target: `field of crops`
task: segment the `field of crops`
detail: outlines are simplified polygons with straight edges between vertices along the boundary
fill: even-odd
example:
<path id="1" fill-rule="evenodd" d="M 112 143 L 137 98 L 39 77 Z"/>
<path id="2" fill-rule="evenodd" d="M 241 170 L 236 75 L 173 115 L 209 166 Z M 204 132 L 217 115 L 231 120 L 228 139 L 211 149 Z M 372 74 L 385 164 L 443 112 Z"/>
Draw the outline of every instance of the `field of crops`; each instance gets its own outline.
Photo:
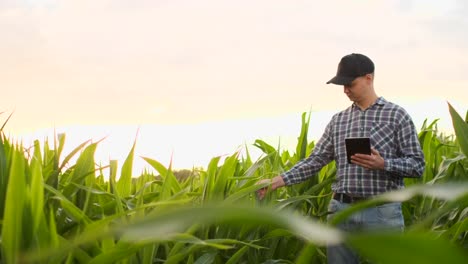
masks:
<path id="1" fill-rule="evenodd" d="M 303 113 L 301 131 L 295 153 L 281 150 L 261 140 L 256 140 L 253 146 L 262 150 L 264 155 L 257 160 L 235 153 L 227 157 L 214 157 L 205 169 L 194 169 L 189 177 L 180 180 L 172 169 L 151 158 L 143 158 L 155 170 L 132 176 L 134 146 L 129 152 L 128 158 L 121 166 L 112 160 L 104 168 L 95 165 L 94 154 L 100 142 L 85 142 L 70 153 L 63 153 L 65 135 L 57 135 L 55 142 L 37 142 L 31 147 L 26 147 L 16 140 L 0 134 L 0 179 L 1 263 L 237 263 L 326 263 L 326 244 L 345 242 L 352 246 L 368 259 L 380 263 L 468 263 L 468 123 L 449 105 L 455 132 L 454 136 L 445 136 L 437 131 L 437 122 L 425 123 L 420 130 L 419 137 L 426 159 L 426 168 L 422 179 L 406 179 L 406 189 L 359 203 L 338 215 L 331 224 L 326 222 L 327 206 L 331 196 L 330 186 L 335 174 L 335 164 L 329 164 L 307 182 L 272 192 L 262 201 L 256 199 L 255 190 L 263 186 L 255 185 L 259 179 L 273 177 L 290 168 L 314 149 L 314 143 L 307 140 L 309 117 Z M 333 227 L 349 214 L 383 201 L 403 201 L 406 230 L 403 234 L 385 233 L 344 233 Z M 69 162 L 77 156 L 76 163 Z"/>

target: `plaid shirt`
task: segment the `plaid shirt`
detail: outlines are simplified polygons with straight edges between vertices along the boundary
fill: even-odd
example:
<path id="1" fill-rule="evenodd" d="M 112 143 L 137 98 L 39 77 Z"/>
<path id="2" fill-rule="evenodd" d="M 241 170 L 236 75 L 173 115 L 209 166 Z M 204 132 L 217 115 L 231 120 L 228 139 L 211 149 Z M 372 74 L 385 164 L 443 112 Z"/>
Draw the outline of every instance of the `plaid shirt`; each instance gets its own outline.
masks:
<path id="1" fill-rule="evenodd" d="M 403 108 L 380 97 L 372 106 L 363 111 L 354 104 L 345 110 L 335 115 L 327 126 L 323 135 L 316 145 L 312 154 L 307 158 L 299 162 L 292 168 L 281 175 L 287 186 L 304 181 L 315 174 L 324 166 L 335 159 L 337 168 L 336 180 L 332 185 L 332 190 L 337 193 L 344 193 L 354 196 L 367 197 L 404 187 L 403 177 L 420 177 L 424 170 L 425 162 L 415 127 L 411 118 Z M 370 137 L 372 147 L 376 149 L 384 159 L 384 170 L 370 170 L 347 162 L 345 143 L 346 137 Z"/>

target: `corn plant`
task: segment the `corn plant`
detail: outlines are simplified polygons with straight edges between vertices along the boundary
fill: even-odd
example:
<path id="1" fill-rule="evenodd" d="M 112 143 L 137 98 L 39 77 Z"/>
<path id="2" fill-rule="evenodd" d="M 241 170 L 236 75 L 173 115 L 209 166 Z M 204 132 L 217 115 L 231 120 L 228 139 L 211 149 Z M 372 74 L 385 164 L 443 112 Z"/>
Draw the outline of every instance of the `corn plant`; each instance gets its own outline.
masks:
<path id="1" fill-rule="evenodd" d="M 247 149 L 245 157 L 237 152 L 225 157 L 214 157 L 205 168 L 194 168 L 191 177 L 180 179 L 176 177 L 172 168 L 148 157 L 143 157 L 150 167 L 139 175 L 132 175 L 135 142 L 121 167 L 114 159 L 104 166 L 95 163 L 94 154 L 100 142 L 85 141 L 68 154 L 64 155 L 65 134 L 58 135 L 52 143 L 35 141 L 33 147 L 26 147 L 0 132 L 0 201 L 1 263 L 295 263 L 326 263 L 326 244 L 347 243 L 372 261 L 383 263 L 466 263 L 468 247 L 468 199 L 467 184 L 468 124 L 449 106 L 455 131 L 455 136 L 444 136 L 437 132 L 437 121 L 423 124 L 419 137 L 428 164 L 421 180 L 406 180 L 408 188 L 380 196 L 355 205 L 337 215 L 331 223 L 326 222 L 327 207 L 336 170 L 334 163 L 330 163 L 306 182 L 271 192 L 262 202 L 256 199 L 255 191 L 264 186 L 256 184 L 259 179 L 273 177 L 287 170 L 312 152 L 315 143 L 307 140 L 310 115 L 302 114 L 302 125 L 295 153 L 289 153 L 258 138 L 253 145 L 265 154 L 254 162 Z M 407 228 L 403 234 L 373 233 L 343 233 L 333 226 L 354 212 L 385 201 L 402 201 Z"/>

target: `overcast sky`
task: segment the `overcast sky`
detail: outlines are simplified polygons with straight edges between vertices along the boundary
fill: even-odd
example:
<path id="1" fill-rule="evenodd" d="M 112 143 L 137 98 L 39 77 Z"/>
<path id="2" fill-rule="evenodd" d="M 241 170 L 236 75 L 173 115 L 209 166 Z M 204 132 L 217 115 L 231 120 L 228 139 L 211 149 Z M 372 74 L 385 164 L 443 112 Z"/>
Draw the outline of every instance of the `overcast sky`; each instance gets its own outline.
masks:
<path id="1" fill-rule="evenodd" d="M 15 112 L 6 130 L 15 135 L 29 135 L 58 128 L 64 130 L 72 140 L 81 140 L 81 136 L 91 136 L 94 128 L 98 136 L 103 134 L 128 139 L 121 147 L 128 151 L 140 125 L 140 145 L 148 150 L 143 154 L 167 160 L 167 153 L 174 151 L 175 158 L 186 159 L 180 166 L 187 166 L 202 147 L 217 150 L 202 155 L 216 155 L 221 152 L 233 152 L 240 141 L 265 136 L 272 137 L 295 133 L 300 127 L 300 113 L 311 110 L 317 118 L 314 137 L 318 137 L 329 116 L 350 105 L 341 87 L 324 83 L 335 74 L 337 64 L 342 56 L 354 52 L 367 54 L 376 64 L 376 89 L 377 93 L 408 108 L 419 128 L 424 117 L 435 118 L 439 117 L 449 124 L 445 101 L 453 102 L 464 115 L 468 104 L 468 15 L 468 1 L 441 1 L 344 1 L 202 0 L 172 1 L 88 0 L 0 0 L 0 113 L 1 124 L 8 113 Z M 176 144 L 197 150 L 192 152 Z M 199 145 L 188 145 L 195 140 Z"/>

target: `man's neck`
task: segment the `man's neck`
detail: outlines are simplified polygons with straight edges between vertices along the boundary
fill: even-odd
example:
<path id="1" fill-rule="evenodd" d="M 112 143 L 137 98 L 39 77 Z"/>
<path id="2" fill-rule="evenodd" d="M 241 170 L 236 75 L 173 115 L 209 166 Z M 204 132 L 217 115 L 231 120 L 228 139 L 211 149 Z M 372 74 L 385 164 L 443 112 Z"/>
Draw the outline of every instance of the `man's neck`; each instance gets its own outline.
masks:
<path id="1" fill-rule="evenodd" d="M 366 99 L 359 102 L 355 102 L 355 103 L 361 110 L 365 110 L 371 106 L 377 101 L 378 97 L 376 94 L 373 94 L 373 95 Z"/>

